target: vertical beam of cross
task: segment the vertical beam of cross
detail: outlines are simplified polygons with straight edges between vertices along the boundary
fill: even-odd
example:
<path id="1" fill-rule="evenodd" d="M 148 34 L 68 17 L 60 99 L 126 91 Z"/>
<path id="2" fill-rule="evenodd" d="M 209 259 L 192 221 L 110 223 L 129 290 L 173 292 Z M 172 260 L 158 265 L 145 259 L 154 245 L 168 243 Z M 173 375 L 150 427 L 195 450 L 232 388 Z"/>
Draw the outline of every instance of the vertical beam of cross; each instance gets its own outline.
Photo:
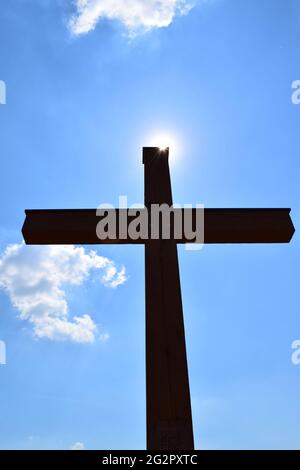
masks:
<path id="1" fill-rule="evenodd" d="M 176 242 L 171 240 L 149 240 L 145 244 L 146 310 L 146 379 L 147 401 L 147 448 L 151 450 L 189 450 L 194 448 L 191 406 L 185 340 L 184 325 L 178 259 Z M 169 149 L 162 151 L 156 148 L 143 148 L 143 155 L 145 186 L 145 206 L 150 210 L 151 204 L 159 204 L 166 203 L 172 206 L 172 194 L 168 160 Z"/>

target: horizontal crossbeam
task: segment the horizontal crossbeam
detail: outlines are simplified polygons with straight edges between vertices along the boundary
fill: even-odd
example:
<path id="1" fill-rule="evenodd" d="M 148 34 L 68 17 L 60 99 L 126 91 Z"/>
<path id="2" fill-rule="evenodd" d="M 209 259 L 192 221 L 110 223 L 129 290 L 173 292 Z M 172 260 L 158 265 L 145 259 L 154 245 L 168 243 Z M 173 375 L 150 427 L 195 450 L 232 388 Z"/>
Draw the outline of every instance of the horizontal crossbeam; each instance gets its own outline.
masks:
<path id="1" fill-rule="evenodd" d="M 117 224 L 116 237 L 110 235 L 104 240 L 99 239 L 96 232 L 96 227 L 101 219 L 96 213 L 96 209 L 73 209 L 69 210 L 57 209 L 53 210 L 25 210 L 26 218 L 22 230 L 23 236 L 26 244 L 35 244 L 39 245 L 52 244 L 144 244 L 146 240 L 145 236 L 133 241 L 128 235 L 123 238 L 119 237 L 119 226 L 118 222 L 122 217 L 129 216 L 127 221 L 128 227 L 137 215 L 128 215 L 128 209 L 107 209 L 107 214 L 116 211 L 116 218 Z M 289 243 L 293 236 L 295 230 L 290 215 L 290 209 L 204 209 L 204 243 L 210 244 L 229 243 Z M 174 237 L 174 228 L 173 218 L 171 217 L 170 231 L 171 239 L 176 239 L 176 243 L 191 243 L 196 241 L 186 237 L 183 230 L 182 236 L 178 239 Z M 192 211 L 193 227 L 196 227 L 196 212 L 202 209 L 175 209 L 175 211 Z M 184 220 L 184 212 L 181 212 L 182 220 Z"/>

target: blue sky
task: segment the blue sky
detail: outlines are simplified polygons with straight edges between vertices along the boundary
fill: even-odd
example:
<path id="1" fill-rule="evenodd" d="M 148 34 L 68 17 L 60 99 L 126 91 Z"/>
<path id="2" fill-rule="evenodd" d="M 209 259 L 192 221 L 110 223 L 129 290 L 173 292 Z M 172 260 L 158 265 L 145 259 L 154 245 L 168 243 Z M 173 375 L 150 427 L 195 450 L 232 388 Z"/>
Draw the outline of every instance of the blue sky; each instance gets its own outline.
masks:
<path id="1" fill-rule="evenodd" d="M 291 207 L 295 228 L 300 224 L 299 150 L 300 107 L 291 102 L 291 83 L 300 78 L 299 58 L 300 8 L 298 0 L 201 0 L 186 14 L 174 9 L 174 2 L 162 0 L 160 9 L 148 5 L 134 16 L 137 0 L 129 0 L 130 9 L 119 9 L 118 18 L 112 18 L 104 0 L 96 15 L 90 0 L 85 11 L 76 11 L 76 3 L 68 0 L 8 0 L 0 5 L 0 79 L 6 82 L 8 104 L 0 106 L 1 194 L 0 245 L 2 260 L 0 267 L 0 339 L 7 344 L 7 365 L 0 365 L 0 449 L 66 449 L 80 442 L 88 449 L 142 449 L 145 445 L 144 283 L 143 248 L 134 246 L 72 247 L 66 253 L 23 247 L 21 233 L 25 208 L 92 208 L 105 201 L 117 205 L 119 195 L 127 195 L 130 204 L 143 201 L 143 169 L 140 150 L 155 134 L 170 134 L 177 143 L 175 157 L 170 156 L 174 199 L 176 203 L 203 203 L 208 207 Z M 212 449 L 300 448 L 300 366 L 293 365 L 291 343 L 300 337 L 299 257 L 300 245 L 297 231 L 290 245 L 249 245 L 207 246 L 199 252 L 179 251 L 196 448 Z M 39 306 L 49 323 L 41 324 Z M 93 323 L 76 321 L 88 317 Z M 6 248 L 14 243 L 14 254 Z"/>

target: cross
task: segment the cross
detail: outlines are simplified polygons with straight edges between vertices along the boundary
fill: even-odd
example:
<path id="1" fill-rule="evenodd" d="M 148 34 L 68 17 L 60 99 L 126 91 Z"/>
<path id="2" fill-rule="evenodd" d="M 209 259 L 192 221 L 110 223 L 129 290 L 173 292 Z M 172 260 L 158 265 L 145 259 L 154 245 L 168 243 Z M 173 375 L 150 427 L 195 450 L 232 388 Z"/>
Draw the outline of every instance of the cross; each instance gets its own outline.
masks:
<path id="1" fill-rule="evenodd" d="M 144 244 L 145 248 L 146 325 L 146 392 L 147 424 L 147 450 L 194 450 L 194 442 L 184 327 L 177 248 L 177 243 L 187 243 L 184 235 L 179 239 L 171 238 L 167 240 L 162 238 L 156 239 L 140 238 L 133 240 L 129 237 L 112 237 L 109 232 L 105 240 L 99 240 L 96 233 L 96 227 L 99 220 L 95 209 L 70 210 L 25 210 L 26 216 L 22 231 L 26 244 L 100 244 L 113 243 Z M 291 240 L 295 230 L 290 215 L 290 209 L 204 209 L 204 243 L 287 243 Z M 169 149 L 162 149 L 155 147 L 145 147 L 143 151 L 144 177 L 144 207 L 149 208 L 154 204 L 173 204 L 169 166 Z M 118 214 L 124 213 L 125 209 L 119 209 Z M 195 208 L 191 213 L 195 218 Z M 128 224 L 132 221 L 129 215 Z"/>

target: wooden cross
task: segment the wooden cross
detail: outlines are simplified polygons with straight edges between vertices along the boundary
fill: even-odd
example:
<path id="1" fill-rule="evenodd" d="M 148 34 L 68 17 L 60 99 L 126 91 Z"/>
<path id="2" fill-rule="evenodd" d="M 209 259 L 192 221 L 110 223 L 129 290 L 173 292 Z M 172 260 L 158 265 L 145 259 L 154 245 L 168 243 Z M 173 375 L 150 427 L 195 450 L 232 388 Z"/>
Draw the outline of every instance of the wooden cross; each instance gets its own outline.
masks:
<path id="1" fill-rule="evenodd" d="M 22 230 L 25 242 L 29 244 L 76 244 L 141 243 L 145 245 L 146 322 L 146 386 L 147 408 L 147 449 L 152 450 L 190 450 L 194 448 L 192 418 L 186 352 L 184 326 L 177 249 L 177 243 L 187 242 L 183 234 L 182 239 L 149 239 L 111 238 L 109 232 L 106 240 L 99 240 L 96 233 L 96 226 L 99 221 L 95 209 L 74 210 L 26 210 L 26 218 Z M 204 243 L 289 243 L 295 230 L 290 217 L 290 209 L 204 209 Z M 162 150 L 155 147 L 143 148 L 145 189 L 144 200 L 145 208 L 149 208 L 153 204 L 173 204 L 168 160 L 169 149 Z"/>

